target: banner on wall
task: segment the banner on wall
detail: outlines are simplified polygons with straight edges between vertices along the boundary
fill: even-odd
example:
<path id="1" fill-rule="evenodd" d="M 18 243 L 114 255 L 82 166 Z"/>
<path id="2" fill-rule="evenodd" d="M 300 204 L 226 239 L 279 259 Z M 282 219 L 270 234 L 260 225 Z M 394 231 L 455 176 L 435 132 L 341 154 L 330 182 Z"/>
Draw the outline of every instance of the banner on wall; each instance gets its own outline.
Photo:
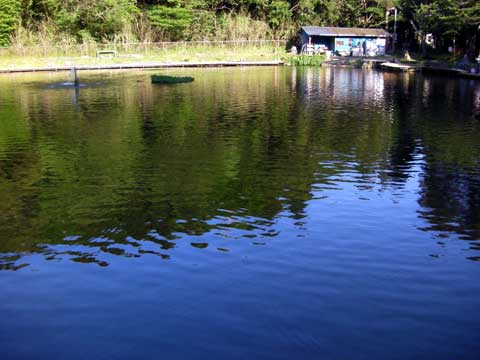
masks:
<path id="1" fill-rule="evenodd" d="M 343 55 L 356 56 L 374 56 L 385 55 L 386 42 L 386 38 L 356 38 L 336 37 L 335 40 L 335 51 Z"/>

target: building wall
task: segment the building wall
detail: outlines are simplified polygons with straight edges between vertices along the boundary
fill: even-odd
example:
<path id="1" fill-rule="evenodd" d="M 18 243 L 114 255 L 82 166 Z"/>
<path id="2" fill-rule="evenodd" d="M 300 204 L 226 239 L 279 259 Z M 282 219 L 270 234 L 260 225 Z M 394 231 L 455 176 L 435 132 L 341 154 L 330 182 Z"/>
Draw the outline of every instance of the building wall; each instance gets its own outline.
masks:
<path id="1" fill-rule="evenodd" d="M 344 52 L 350 54 L 354 56 L 370 56 L 385 55 L 386 51 L 386 38 L 358 37 L 336 37 L 335 40 L 334 52 Z"/>
<path id="2" fill-rule="evenodd" d="M 373 56 L 386 54 L 386 38 L 366 37 L 345 37 L 323 36 L 311 36 L 312 41 L 317 49 L 321 44 L 325 46 L 330 50 L 334 52 L 340 51 L 356 56 L 364 55 Z M 302 30 L 300 35 L 301 45 L 303 46 L 308 44 L 309 36 Z"/>
<path id="3" fill-rule="evenodd" d="M 312 40 L 312 42 L 315 46 L 316 49 L 322 45 L 326 46 L 328 49 L 333 51 L 335 38 L 334 37 L 322 36 L 311 36 Z M 303 30 L 300 37 L 301 43 L 302 46 L 308 44 L 309 37 Z"/>

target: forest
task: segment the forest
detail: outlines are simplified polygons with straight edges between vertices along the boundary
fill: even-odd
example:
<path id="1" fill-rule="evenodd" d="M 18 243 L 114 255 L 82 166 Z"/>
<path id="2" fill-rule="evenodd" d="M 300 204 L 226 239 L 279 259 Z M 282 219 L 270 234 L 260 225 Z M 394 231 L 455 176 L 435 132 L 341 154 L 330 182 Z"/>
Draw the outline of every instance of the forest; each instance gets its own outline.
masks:
<path id="1" fill-rule="evenodd" d="M 398 14 L 396 23 L 399 48 L 426 52 L 426 46 L 433 52 L 443 52 L 454 43 L 458 52 L 476 54 L 480 46 L 480 1 L 474 0 L 176 0 L 0 0 L 0 46 L 24 46 L 65 44 L 155 42 L 162 41 L 283 39 L 294 42 L 302 25 L 337 26 L 373 28 L 384 28 L 393 33 L 394 22 L 393 7 L 397 8 Z"/>

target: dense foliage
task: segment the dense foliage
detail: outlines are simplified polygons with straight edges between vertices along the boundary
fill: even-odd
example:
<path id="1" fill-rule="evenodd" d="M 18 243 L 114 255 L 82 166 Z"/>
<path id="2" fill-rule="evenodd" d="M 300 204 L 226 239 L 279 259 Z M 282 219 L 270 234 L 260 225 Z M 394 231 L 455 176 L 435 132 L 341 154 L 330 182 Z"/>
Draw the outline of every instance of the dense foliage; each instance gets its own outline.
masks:
<path id="1" fill-rule="evenodd" d="M 433 34 L 436 46 L 441 47 L 447 42 L 450 44 L 457 38 L 467 51 L 473 51 L 478 43 L 478 37 L 480 30 L 480 1 L 476 0 L 438 0 L 432 1 L 402 0 L 400 2 L 402 6 L 403 19 L 413 28 L 422 45 L 422 49 L 424 53 L 426 52 L 425 39 L 428 33 Z"/>
<path id="2" fill-rule="evenodd" d="M 0 46 L 4 46 L 8 45 L 9 38 L 9 34 L 14 31 L 16 27 L 20 22 L 20 5 L 19 1 L 15 0 L 0 0 Z"/>
<path id="3" fill-rule="evenodd" d="M 69 42 L 110 41 L 209 40 L 259 39 L 272 38 L 294 39 L 301 25 L 355 26 L 362 27 L 385 27 L 393 31 L 393 16 L 386 16 L 388 10 L 395 6 L 398 10 L 398 26 L 399 38 L 404 46 L 409 47 L 422 44 L 424 49 L 427 34 L 433 34 L 436 47 L 444 49 L 455 39 L 459 46 L 473 51 L 478 45 L 480 17 L 480 1 L 476 0 L 138 0 L 0 0 L 0 46 L 10 43 L 24 44 Z"/>

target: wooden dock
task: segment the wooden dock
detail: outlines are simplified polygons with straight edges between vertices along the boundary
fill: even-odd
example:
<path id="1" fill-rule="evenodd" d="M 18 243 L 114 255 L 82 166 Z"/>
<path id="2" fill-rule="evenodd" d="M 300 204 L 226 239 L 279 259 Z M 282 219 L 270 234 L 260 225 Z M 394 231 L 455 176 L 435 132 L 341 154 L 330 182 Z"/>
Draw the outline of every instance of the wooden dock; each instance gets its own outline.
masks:
<path id="1" fill-rule="evenodd" d="M 429 66 L 424 66 L 422 69 L 423 72 L 427 74 L 432 74 L 450 76 L 460 77 L 464 78 L 475 79 L 480 80 L 480 74 L 473 74 L 464 70 L 452 68 L 443 67 Z"/>
<path id="2" fill-rule="evenodd" d="M 6 68 L 0 69 L 0 73 L 11 73 L 34 72 L 47 72 L 70 71 L 74 66 L 78 71 L 91 70 L 115 70 L 138 69 L 180 68 L 211 67 L 224 67 L 247 66 L 277 66 L 284 65 L 284 62 L 280 60 L 276 60 L 272 61 L 216 61 L 194 62 L 176 62 L 154 63 L 136 63 L 114 64 L 89 65 L 77 66 L 73 65 L 41 67 L 15 68 Z"/>
<path id="3" fill-rule="evenodd" d="M 421 68 L 415 65 L 403 64 L 401 63 L 385 62 L 380 64 L 380 68 L 384 70 L 400 72 L 416 72 L 421 70 Z"/>
<path id="4" fill-rule="evenodd" d="M 345 67 L 368 68 L 379 68 L 380 65 L 389 60 L 382 57 L 381 58 L 375 57 L 357 57 L 349 56 L 347 57 L 333 56 L 324 62 L 321 66 Z"/>

